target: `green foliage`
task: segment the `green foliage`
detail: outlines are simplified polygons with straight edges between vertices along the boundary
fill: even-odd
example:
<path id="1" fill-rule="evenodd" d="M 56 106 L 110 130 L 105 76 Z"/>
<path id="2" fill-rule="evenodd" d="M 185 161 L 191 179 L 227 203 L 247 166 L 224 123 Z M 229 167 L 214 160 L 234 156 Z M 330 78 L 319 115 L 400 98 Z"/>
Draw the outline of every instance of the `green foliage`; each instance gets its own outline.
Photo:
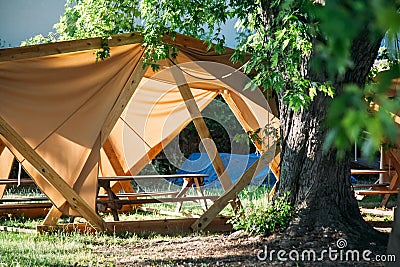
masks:
<path id="1" fill-rule="evenodd" d="M 329 129 L 325 144 L 325 150 L 334 145 L 338 150 L 339 156 L 343 156 L 348 148 L 357 143 L 365 156 L 370 157 L 379 149 L 382 141 L 395 143 L 397 136 L 397 127 L 391 116 L 399 112 L 399 97 L 388 99 L 387 92 L 393 78 L 399 77 L 400 71 L 398 67 L 399 61 L 399 52 L 382 48 L 379 52 L 376 62 L 367 78 L 367 85 L 344 84 L 343 93 L 336 97 L 329 110 L 327 122 Z M 344 0 L 340 1 L 327 1 L 325 6 L 314 6 L 312 12 L 319 22 L 319 26 L 322 37 L 316 44 L 316 56 L 313 62 L 316 69 L 326 68 L 330 79 L 338 81 L 344 79 L 347 70 L 360 63 L 364 59 L 351 58 L 352 45 L 355 38 L 362 34 L 368 34 L 371 41 L 380 39 L 387 30 L 387 38 L 393 43 L 398 43 L 397 34 L 400 29 L 400 15 L 398 11 L 399 1 L 371 1 L 359 0 L 350 2 Z M 379 110 L 373 105 L 379 104 Z"/>
<path id="2" fill-rule="evenodd" d="M 398 128 L 393 118 L 393 114 L 398 114 L 400 105 L 400 99 L 395 92 L 395 97 L 388 97 L 388 88 L 390 88 L 394 78 L 398 78 L 400 74 L 400 64 L 399 51 L 388 51 L 387 47 L 382 47 L 379 51 L 377 59 L 368 76 L 367 80 L 367 84 L 363 89 L 356 85 L 347 85 L 344 90 L 344 93 L 335 99 L 329 110 L 327 122 L 327 126 L 330 128 L 325 143 L 325 150 L 334 145 L 338 150 L 339 156 L 343 156 L 346 149 L 355 143 L 361 148 L 362 153 L 368 157 L 372 157 L 374 153 L 379 150 L 383 141 L 390 146 L 397 143 Z"/>
<path id="3" fill-rule="evenodd" d="M 94 53 L 96 56 L 96 64 L 100 58 L 100 60 L 105 60 L 103 59 L 110 57 L 110 47 L 108 45 L 108 39 L 102 36 L 101 41 L 102 48 L 101 48 L 94 52 Z"/>
<path id="4" fill-rule="evenodd" d="M 221 26 L 230 16 L 230 12 L 226 2 L 221 0 L 210 0 L 200 1 L 180 0 L 169 1 L 157 0 L 142 0 L 140 7 L 144 24 L 143 32 L 144 36 L 143 45 L 147 47 L 145 63 L 150 64 L 154 70 L 158 68 L 156 62 L 164 58 L 168 58 L 176 53 L 176 49 L 162 41 L 162 39 L 166 33 L 171 33 L 174 39 L 173 32 L 179 32 L 184 34 L 202 39 L 209 42 L 211 49 L 211 42 L 215 43 L 214 49 L 218 51 L 223 51 L 223 45 L 226 38 L 220 34 L 221 30 Z"/>
<path id="5" fill-rule="evenodd" d="M 277 198 L 273 203 L 265 201 L 261 202 L 251 202 L 233 217 L 230 221 L 232 223 L 235 230 L 244 230 L 252 234 L 261 234 L 268 235 L 276 231 L 280 230 L 284 228 L 288 225 L 289 221 L 293 214 L 294 210 L 293 208 L 287 201 L 288 194 L 285 194 L 284 196 Z"/>
<path id="6" fill-rule="evenodd" d="M 139 0 L 112 0 L 114 1 L 102 0 L 95 1 L 89 0 L 68 0 L 65 6 L 65 12 L 58 23 L 54 25 L 59 35 L 59 40 L 81 39 L 85 38 L 103 36 L 107 36 L 120 33 L 129 32 L 133 32 L 141 29 L 136 22 L 140 17 L 139 4 Z"/>
<path id="7" fill-rule="evenodd" d="M 4 217 L 0 218 L 0 225 L 5 226 L 15 227 L 20 228 L 31 229 L 35 229 L 37 225 L 37 221 L 34 220 L 29 218 L 25 218 L 24 215 L 15 217 L 11 214 L 9 214 L 7 218 Z"/>

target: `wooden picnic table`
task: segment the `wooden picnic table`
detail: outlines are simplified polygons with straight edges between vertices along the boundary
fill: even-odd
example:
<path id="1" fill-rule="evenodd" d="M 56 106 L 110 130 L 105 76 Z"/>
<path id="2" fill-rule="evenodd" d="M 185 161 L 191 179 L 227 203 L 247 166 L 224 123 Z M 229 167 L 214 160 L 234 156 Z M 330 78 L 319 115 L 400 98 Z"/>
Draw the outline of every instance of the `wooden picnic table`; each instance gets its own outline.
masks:
<path id="1" fill-rule="evenodd" d="M 394 194 L 398 194 L 398 186 L 400 185 L 400 181 L 396 169 L 391 171 L 395 174 L 391 178 L 391 183 L 379 183 L 379 180 L 372 184 L 358 185 L 353 185 L 353 188 L 358 189 L 371 189 L 369 190 L 355 190 L 356 195 L 364 196 L 367 195 L 385 195 L 381 203 L 381 207 L 386 207 L 388 203 L 390 195 Z M 369 175 L 386 174 L 390 173 L 388 169 L 351 169 L 351 175 Z"/>
<path id="2" fill-rule="evenodd" d="M 99 207 L 109 208 L 111 211 L 115 221 L 119 220 L 118 212 L 117 211 L 122 208 L 122 205 L 131 204 L 145 204 L 152 203 L 173 202 L 177 202 L 177 206 L 176 210 L 180 211 L 183 201 L 200 201 L 203 210 L 207 210 L 207 199 L 211 200 L 215 200 L 218 196 L 205 196 L 201 188 L 204 182 L 204 178 L 209 176 L 206 174 L 175 174 L 171 175 L 149 175 L 127 176 L 98 177 L 99 190 L 101 186 L 107 193 L 107 199 L 98 199 L 97 203 Z M 183 178 L 183 184 L 180 191 L 166 192 L 146 192 L 130 193 L 116 194 L 112 191 L 111 182 L 118 181 L 150 180 L 171 179 L 175 179 L 178 178 Z M 190 187 L 192 186 L 196 189 L 198 196 L 185 196 Z M 135 199 L 120 199 L 123 197 L 130 197 Z M 154 198 L 154 197 L 165 196 L 169 196 L 169 197 Z"/>

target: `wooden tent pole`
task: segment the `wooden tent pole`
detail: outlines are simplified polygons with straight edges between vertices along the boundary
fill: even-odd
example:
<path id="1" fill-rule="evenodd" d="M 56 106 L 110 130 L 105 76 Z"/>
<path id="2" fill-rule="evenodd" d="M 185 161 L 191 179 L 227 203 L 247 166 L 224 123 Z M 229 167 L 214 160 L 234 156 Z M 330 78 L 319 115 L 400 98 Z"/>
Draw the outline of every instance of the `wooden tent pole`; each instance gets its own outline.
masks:
<path id="1" fill-rule="evenodd" d="M 1 167 L 0 172 L 1 179 L 7 179 L 9 176 L 12 169 L 12 166 L 14 161 L 14 157 L 11 152 L 7 149 L 5 143 L 0 140 L 0 160 L 1 164 L 0 169 Z M 3 198 L 6 189 L 6 185 L 0 185 L 0 198 Z"/>
<path id="2" fill-rule="evenodd" d="M 109 160 L 112 167 L 114 171 L 117 176 L 124 176 L 126 173 L 121 163 L 122 159 L 116 152 L 110 139 L 111 138 L 107 138 L 103 145 L 103 148 L 106 155 Z M 120 181 L 115 184 L 119 184 L 121 186 L 125 193 L 134 193 L 134 191 L 130 181 L 124 180 L 126 181 Z M 128 199 L 137 199 L 131 197 Z M 113 190 L 114 186 L 112 186 Z"/>
<path id="3" fill-rule="evenodd" d="M 59 219 L 62 215 L 62 213 L 57 207 L 53 205 L 50 210 L 47 214 L 43 222 L 42 221 L 42 225 L 49 226 L 56 226 Z M 65 205 L 65 204 L 60 207 L 60 209 Z"/>
<path id="4" fill-rule="evenodd" d="M 254 131 L 247 122 L 245 118 L 244 113 L 248 116 L 251 116 L 252 120 L 256 120 L 251 111 L 247 108 L 243 106 L 241 110 L 235 101 L 231 96 L 229 92 L 225 92 L 221 94 L 228 105 L 231 109 L 235 116 L 241 124 L 243 128 L 244 128 L 246 132 L 250 131 Z M 280 174 L 280 150 L 277 146 L 273 160 L 270 162 L 269 167 L 273 173 L 277 180 L 279 180 Z M 262 144 L 252 139 L 250 140 L 258 150 L 262 152 Z M 268 196 L 269 198 L 275 194 L 276 188 L 277 183 L 275 183 Z"/>
<path id="5" fill-rule="evenodd" d="M 95 166 L 93 165 L 95 161 L 97 166 L 99 159 L 96 158 L 99 156 L 95 155 L 99 152 L 100 148 L 99 144 L 100 140 L 100 138 L 98 137 L 93 148 L 88 157 L 78 177 L 74 180 L 72 188 L 76 191 L 76 188 L 80 188 L 84 179 L 89 176 L 89 174 L 93 169 Z M 55 226 L 58 220 L 62 215 L 62 214 L 61 210 L 64 208 L 58 208 L 54 205 L 48 213 L 43 223 L 43 225 L 51 226 Z M 59 205 L 61 207 L 63 207 L 66 202 L 65 200 L 62 205 L 60 202 Z"/>
<path id="6" fill-rule="evenodd" d="M 78 212 L 97 230 L 102 231 L 107 229 L 106 224 L 103 219 L 99 217 L 96 213 L 88 204 L 85 200 L 81 198 L 47 162 L 11 127 L 1 116 L 0 118 L 0 134 L 35 168 L 55 189 L 61 193 L 61 194 L 71 206 L 74 209 Z"/>
<path id="7" fill-rule="evenodd" d="M 201 114 L 200 110 L 188 85 L 182 73 L 176 70 L 172 72 L 176 81 L 178 85 L 178 88 L 192 119 L 192 120 L 199 135 L 207 153 L 216 172 L 223 188 L 226 192 L 232 185 L 232 182 L 219 154 L 216 146 L 212 138 L 208 128 Z"/>
<path id="8" fill-rule="evenodd" d="M 2 154 L 6 147 L 5 143 L 4 142 L 0 140 L 0 154 Z"/>
<path id="9" fill-rule="evenodd" d="M 265 168 L 273 158 L 275 154 L 275 149 L 269 149 L 246 170 L 242 175 L 229 190 L 224 192 L 224 194 L 217 199 L 208 210 L 203 213 L 200 218 L 197 219 L 195 223 L 192 224 L 191 228 L 195 231 L 201 230 L 205 229 L 216 216 L 227 206 L 230 201 L 234 200 L 241 191 L 250 183 L 254 176 L 258 174 L 258 172 Z M 275 147 L 274 145 L 270 147 Z"/>
<path id="10" fill-rule="evenodd" d="M 252 129 L 245 118 L 244 112 L 245 113 L 247 114 L 247 116 L 251 116 L 251 120 L 256 121 L 257 121 L 254 116 L 252 112 L 248 109 L 244 110 L 239 109 L 238 105 L 237 104 L 231 96 L 229 92 L 220 93 L 229 107 L 246 132 L 253 131 L 257 129 Z M 258 151 L 262 151 L 262 145 L 258 142 L 253 141 L 255 140 L 251 140 L 255 147 L 256 147 Z M 242 107 L 242 109 L 244 108 L 246 107 Z"/>

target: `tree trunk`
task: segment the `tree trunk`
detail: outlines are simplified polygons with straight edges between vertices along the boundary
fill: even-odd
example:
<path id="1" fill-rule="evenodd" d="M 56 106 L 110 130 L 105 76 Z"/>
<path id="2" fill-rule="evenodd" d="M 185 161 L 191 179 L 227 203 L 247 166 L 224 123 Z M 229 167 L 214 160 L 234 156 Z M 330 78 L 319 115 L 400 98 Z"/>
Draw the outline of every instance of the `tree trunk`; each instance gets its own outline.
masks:
<path id="1" fill-rule="evenodd" d="M 323 153 L 323 144 L 328 130 L 324 126 L 328 108 L 332 99 L 321 94 L 317 95 L 308 108 L 295 112 L 289 108 L 287 104 L 281 99 L 285 91 L 284 89 L 279 96 L 281 131 L 281 178 L 279 182 L 278 195 L 282 195 L 286 192 L 290 192 L 289 202 L 298 208 L 297 216 L 292 220 L 291 225 L 298 225 L 298 231 L 320 231 L 321 227 L 342 231 L 346 235 L 351 235 L 354 242 L 358 242 L 362 235 L 377 241 L 381 236 L 363 220 L 350 185 L 350 155 L 345 156 L 343 160 L 338 160 L 334 148 Z M 340 95 L 344 84 L 352 83 L 363 87 L 367 75 L 377 55 L 380 42 L 378 37 L 372 42 L 366 30 L 357 37 L 352 44 L 352 56 L 354 63 L 354 67 L 348 71 L 341 80 L 334 81 L 336 95 Z M 321 73 L 310 74 L 312 80 L 321 81 Z"/>

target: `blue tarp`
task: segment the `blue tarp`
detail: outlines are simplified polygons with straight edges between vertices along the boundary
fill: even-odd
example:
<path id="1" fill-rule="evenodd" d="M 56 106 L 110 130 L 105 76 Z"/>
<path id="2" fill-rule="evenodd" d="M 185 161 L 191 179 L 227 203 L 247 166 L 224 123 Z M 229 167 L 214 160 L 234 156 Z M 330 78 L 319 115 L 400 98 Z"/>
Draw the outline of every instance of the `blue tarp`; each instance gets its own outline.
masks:
<path id="1" fill-rule="evenodd" d="M 205 178 L 204 185 L 208 187 L 219 187 L 220 183 L 208 156 L 207 153 L 193 153 L 185 160 L 177 172 L 177 174 L 191 173 L 204 174 L 208 174 L 210 177 Z M 233 183 L 260 157 L 260 155 L 254 154 L 243 155 L 226 153 L 220 153 L 221 158 Z M 275 183 L 276 180 L 273 174 L 267 166 L 252 180 L 251 184 L 256 185 L 265 184 L 271 186 Z M 182 185 L 182 179 L 177 179 L 172 182 L 178 185 Z"/>

